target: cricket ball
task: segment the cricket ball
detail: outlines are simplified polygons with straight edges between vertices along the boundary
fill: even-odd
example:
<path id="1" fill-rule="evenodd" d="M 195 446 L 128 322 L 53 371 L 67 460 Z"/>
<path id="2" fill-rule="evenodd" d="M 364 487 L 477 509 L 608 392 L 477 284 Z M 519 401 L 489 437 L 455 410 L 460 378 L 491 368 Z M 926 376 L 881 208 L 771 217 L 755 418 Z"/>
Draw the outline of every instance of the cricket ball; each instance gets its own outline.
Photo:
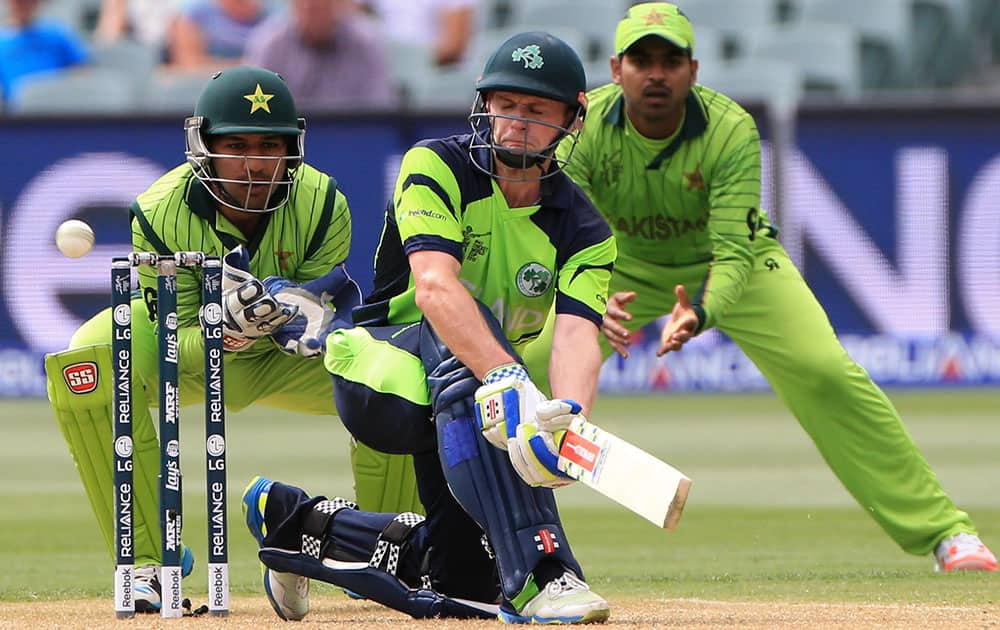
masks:
<path id="1" fill-rule="evenodd" d="M 55 241 L 60 252 L 64 255 L 71 258 L 79 258 L 88 253 L 94 245 L 95 239 L 94 233 L 91 227 L 83 221 L 75 219 L 71 219 L 62 223 L 56 230 Z"/>

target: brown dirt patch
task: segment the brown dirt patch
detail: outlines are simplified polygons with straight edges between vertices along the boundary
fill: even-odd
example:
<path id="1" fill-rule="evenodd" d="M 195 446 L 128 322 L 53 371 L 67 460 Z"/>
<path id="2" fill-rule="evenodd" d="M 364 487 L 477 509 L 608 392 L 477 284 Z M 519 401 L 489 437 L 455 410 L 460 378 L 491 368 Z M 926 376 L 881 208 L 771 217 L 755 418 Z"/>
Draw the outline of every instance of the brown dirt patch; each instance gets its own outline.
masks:
<path id="1" fill-rule="evenodd" d="M 1000 605 L 954 606 L 903 604 L 898 605 L 722 602 L 692 599 L 659 599 L 617 598 L 612 600 L 612 617 L 607 625 L 619 628 L 811 628 L 876 628 L 883 630 L 894 628 L 1000 628 Z M 44 628 L 51 629 L 121 630 L 130 626 L 157 628 L 182 627 L 192 629 L 224 628 L 261 630 L 317 627 L 358 630 L 398 627 L 460 629 L 500 628 L 495 621 L 468 622 L 435 620 L 417 621 L 369 602 L 350 601 L 339 595 L 314 595 L 312 611 L 304 622 L 292 626 L 279 620 L 262 597 L 233 597 L 232 612 L 228 618 L 197 617 L 180 620 L 163 620 L 155 616 L 142 616 L 131 621 L 114 620 L 111 600 L 96 599 L 48 602 L 0 603 L 0 629 Z"/>

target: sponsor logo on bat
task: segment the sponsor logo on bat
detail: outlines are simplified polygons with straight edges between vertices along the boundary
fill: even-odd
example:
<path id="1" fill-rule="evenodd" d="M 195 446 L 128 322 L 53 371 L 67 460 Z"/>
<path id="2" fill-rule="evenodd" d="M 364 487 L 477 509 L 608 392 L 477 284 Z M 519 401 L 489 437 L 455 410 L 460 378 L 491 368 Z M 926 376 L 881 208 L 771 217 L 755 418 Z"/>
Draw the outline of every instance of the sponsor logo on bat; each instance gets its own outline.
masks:
<path id="1" fill-rule="evenodd" d="M 589 472 L 593 471 L 598 459 L 601 450 L 600 446 L 572 431 L 567 431 L 563 444 L 560 450 L 560 455 L 575 464 L 581 467 Z"/>

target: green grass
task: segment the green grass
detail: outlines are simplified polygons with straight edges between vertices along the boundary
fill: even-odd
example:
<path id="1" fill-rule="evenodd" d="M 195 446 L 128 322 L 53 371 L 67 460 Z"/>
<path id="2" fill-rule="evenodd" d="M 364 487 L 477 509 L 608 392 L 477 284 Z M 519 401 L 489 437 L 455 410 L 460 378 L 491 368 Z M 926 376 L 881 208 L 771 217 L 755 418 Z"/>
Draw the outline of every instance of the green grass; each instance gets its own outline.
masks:
<path id="1" fill-rule="evenodd" d="M 643 446 L 687 472 L 696 481 L 678 531 L 663 532 L 584 487 L 559 490 L 560 503 L 571 542 L 592 583 L 603 594 L 761 601 L 888 602 L 987 604 L 1000 601 L 1000 575 L 935 575 L 930 558 L 905 555 L 846 494 L 787 411 L 771 395 L 677 396 L 603 399 L 594 414 L 602 425 Z M 0 567 L 0 601 L 110 596 L 112 566 L 62 438 L 47 404 L 41 401 L 0 401 L 4 440 L 0 441 Z M 247 479 L 257 473 L 300 485 L 314 493 L 351 495 L 345 432 L 336 418 L 303 416 L 258 409 L 229 417 L 230 554 L 233 592 L 250 594 L 259 590 L 254 544 L 241 521 L 238 498 Z M 1000 421 L 1000 391 L 892 392 L 911 432 L 956 502 L 971 513 L 986 540 L 1000 547 Z M 201 562 L 205 558 L 204 467 L 200 410 L 184 408 L 182 426 L 185 497 L 185 539 Z M 203 563 L 185 583 L 186 593 L 205 593 Z"/>

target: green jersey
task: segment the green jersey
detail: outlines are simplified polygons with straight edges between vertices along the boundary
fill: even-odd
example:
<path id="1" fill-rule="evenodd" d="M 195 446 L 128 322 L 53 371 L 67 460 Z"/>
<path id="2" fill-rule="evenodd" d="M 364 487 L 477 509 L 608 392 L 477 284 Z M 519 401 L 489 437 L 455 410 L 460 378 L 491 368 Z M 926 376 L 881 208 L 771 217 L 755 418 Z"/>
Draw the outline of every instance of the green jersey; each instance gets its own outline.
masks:
<path id="1" fill-rule="evenodd" d="M 337 189 L 336 180 L 305 163 L 297 169 L 287 203 L 274 212 L 263 215 L 255 235 L 249 240 L 215 208 L 217 203 L 185 163 L 169 171 L 138 196 L 131 207 L 133 250 L 168 254 L 178 251 L 198 251 L 221 257 L 240 244 L 246 246 L 250 255 L 250 272 L 258 278 L 280 276 L 301 283 L 323 275 L 345 260 L 349 251 L 351 232 L 350 215 L 346 198 Z M 200 274 L 197 270 L 180 268 L 177 277 L 178 320 L 181 327 L 196 327 L 201 297 Z M 151 317 L 155 317 L 156 269 L 140 267 L 139 283 Z M 273 348 L 270 344 L 257 344 L 244 352 Z"/>
<path id="2" fill-rule="evenodd" d="M 627 120 L 621 88 L 611 84 L 592 90 L 583 132 L 565 170 L 586 192 L 611 225 L 622 253 L 645 264 L 676 267 L 704 264 L 707 269 L 700 293 L 692 299 L 704 329 L 713 325 L 740 296 L 751 272 L 757 230 L 772 230 L 760 208 L 760 137 L 752 117 L 730 98 L 696 84 L 688 98 L 683 121 L 674 136 L 660 142 L 640 136 Z M 558 149 L 564 159 L 571 145 L 565 142 Z"/>
<path id="3" fill-rule="evenodd" d="M 461 263 L 460 279 L 474 297 L 489 307 L 500 322 L 507 338 L 517 349 L 538 336 L 554 301 L 556 313 L 572 313 L 601 325 L 616 248 L 609 227 L 580 189 L 561 172 L 543 181 L 539 205 L 511 209 L 495 180 L 472 163 L 473 159 L 488 172 L 491 156 L 486 150 L 469 153 L 470 134 L 422 142 L 405 153 L 376 256 L 374 290 L 354 316 L 358 325 L 385 325 L 420 321 L 422 316 L 415 303 L 415 290 L 407 256 L 415 251 L 432 250 L 450 254 Z"/>

